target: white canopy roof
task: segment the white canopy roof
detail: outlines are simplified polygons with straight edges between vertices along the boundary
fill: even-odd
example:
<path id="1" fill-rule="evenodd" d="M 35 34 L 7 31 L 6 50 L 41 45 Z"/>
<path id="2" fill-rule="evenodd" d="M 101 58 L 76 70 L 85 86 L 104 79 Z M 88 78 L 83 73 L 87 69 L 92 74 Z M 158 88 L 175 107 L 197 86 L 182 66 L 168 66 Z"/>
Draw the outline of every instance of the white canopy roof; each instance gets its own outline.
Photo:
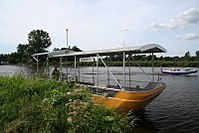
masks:
<path id="1" fill-rule="evenodd" d="M 51 58 L 56 57 L 61 57 L 78 56 L 85 57 L 92 56 L 96 56 L 97 54 L 104 55 L 114 54 L 124 52 L 128 54 L 132 54 L 147 53 L 165 53 L 167 52 L 166 49 L 161 46 L 157 44 L 149 44 L 147 45 L 135 47 L 126 47 L 110 49 L 101 50 L 85 51 L 81 52 L 77 52 L 66 50 L 50 52 L 40 53 L 33 54 L 32 56 L 47 55 Z"/>

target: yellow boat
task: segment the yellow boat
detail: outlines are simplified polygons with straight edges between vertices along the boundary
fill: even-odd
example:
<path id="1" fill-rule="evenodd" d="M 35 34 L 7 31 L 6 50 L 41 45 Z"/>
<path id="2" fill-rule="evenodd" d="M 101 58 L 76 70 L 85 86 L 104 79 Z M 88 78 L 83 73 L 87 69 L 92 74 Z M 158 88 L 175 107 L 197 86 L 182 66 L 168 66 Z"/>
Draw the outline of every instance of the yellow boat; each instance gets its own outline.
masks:
<path id="1" fill-rule="evenodd" d="M 152 54 L 152 73 L 154 73 L 153 56 L 154 53 L 163 53 L 167 51 L 161 46 L 157 44 L 149 44 L 144 46 L 132 47 L 127 47 L 112 49 L 101 50 L 91 51 L 76 52 L 67 50 L 63 51 L 41 53 L 37 53 L 32 55 L 37 62 L 38 67 L 39 56 L 47 56 L 47 65 L 49 58 L 56 58 L 60 59 L 60 70 L 62 74 L 63 72 L 62 70 L 63 66 L 62 59 L 72 58 L 74 59 L 74 63 L 73 67 L 74 68 L 70 67 L 65 70 L 72 69 L 73 73 L 74 74 L 70 74 L 67 70 L 66 77 L 60 74 L 60 80 L 68 80 L 68 81 L 72 79 L 73 82 L 80 83 L 86 83 L 85 80 L 89 80 L 87 78 L 82 81 L 81 75 L 78 69 L 77 63 L 84 61 L 94 62 L 96 64 L 95 69 L 93 67 L 91 74 L 91 80 L 86 82 L 93 85 L 88 85 L 88 87 L 93 94 L 94 101 L 98 104 L 103 105 L 108 108 L 112 108 L 120 112 L 138 111 L 144 108 L 162 92 L 167 86 L 163 83 L 154 81 L 154 74 L 151 74 L 153 79 L 143 86 L 137 85 L 134 87 L 131 86 L 131 76 L 130 65 L 128 73 L 125 68 L 126 68 L 126 63 L 131 59 L 132 59 L 134 54 Z M 122 55 L 123 68 L 123 72 L 117 78 L 107 65 L 104 59 L 105 56 L 109 56 L 111 55 Z M 104 65 L 107 72 L 107 77 L 108 84 L 109 85 L 102 86 L 100 83 L 100 77 L 99 62 Z M 110 82 L 110 76 L 114 82 L 115 87 L 111 86 L 109 82 Z M 48 67 L 47 70 L 48 75 L 51 75 Z M 127 87 L 127 82 L 129 82 L 130 87 Z M 105 76 L 102 78 L 106 78 L 106 74 Z M 121 77 L 122 79 L 117 80 Z M 143 69 L 140 70 L 144 72 Z M 129 78 L 127 81 L 127 76 Z M 122 81 L 122 83 L 118 81 Z"/>
<path id="2" fill-rule="evenodd" d="M 132 88 L 132 89 L 128 91 L 124 90 L 111 88 L 107 88 L 89 87 L 92 92 L 97 94 L 93 94 L 93 97 L 96 103 L 102 105 L 106 106 L 105 107 L 114 109 L 120 112 L 138 111 L 144 108 L 145 107 L 159 95 L 166 87 L 167 86 L 163 83 L 157 82 L 150 82 L 146 87 L 142 88 Z"/>

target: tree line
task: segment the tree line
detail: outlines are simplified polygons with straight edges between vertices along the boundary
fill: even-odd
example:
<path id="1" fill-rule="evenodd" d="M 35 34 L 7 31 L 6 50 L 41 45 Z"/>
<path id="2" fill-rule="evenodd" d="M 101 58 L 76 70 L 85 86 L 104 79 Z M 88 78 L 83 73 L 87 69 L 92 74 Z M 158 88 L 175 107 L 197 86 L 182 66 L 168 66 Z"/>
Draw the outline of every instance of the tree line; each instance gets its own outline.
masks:
<path id="1" fill-rule="evenodd" d="M 35 53 L 48 52 L 48 48 L 52 45 L 52 42 L 50 37 L 48 33 L 48 32 L 41 30 L 37 29 L 32 31 L 28 34 L 28 44 L 18 44 L 17 49 L 17 51 L 10 54 L 0 54 L 0 64 L 26 64 L 24 65 L 32 64 L 33 62 L 32 57 L 31 55 Z M 64 48 L 58 49 L 60 48 L 54 48 L 53 51 L 56 51 L 68 49 L 75 51 L 81 51 L 77 46 L 71 47 L 69 46 L 68 48 Z"/>
<path id="2" fill-rule="evenodd" d="M 37 29 L 32 31 L 28 34 L 28 43 L 26 44 L 18 44 L 17 49 L 17 51 L 10 54 L 0 54 L 0 64 L 23 64 L 27 65 L 33 63 L 32 57 L 31 55 L 35 53 L 48 52 L 48 48 L 52 45 L 52 42 L 48 32 L 41 30 Z M 167 57 L 159 56 L 161 57 L 154 56 L 155 62 L 155 66 L 189 66 L 198 67 L 199 65 L 199 50 L 197 51 L 196 51 L 194 56 L 191 56 L 190 52 L 188 50 L 182 57 L 176 56 L 172 57 L 166 56 Z M 139 62 L 141 66 L 151 66 L 151 62 L 150 62 L 152 58 L 151 55 L 134 55 L 132 59 Z M 110 65 L 115 66 L 119 66 L 123 63 L 119 61 L 123 60 L 122 59 L 122 54 L 117 54 L 119 55 L 109 55 L 111 56 L 105 58 L 105 60 L 109 62 Z M 69 46 L 68 48 L 64 48 L 58 49 L 60 48 L 54 48 L 53 51 L 68 50 L 78 51 L 82 51 L 81 49 L 76 46 L 72 47 Z M 130 64 L 133 65 L 135 64 Z"/>

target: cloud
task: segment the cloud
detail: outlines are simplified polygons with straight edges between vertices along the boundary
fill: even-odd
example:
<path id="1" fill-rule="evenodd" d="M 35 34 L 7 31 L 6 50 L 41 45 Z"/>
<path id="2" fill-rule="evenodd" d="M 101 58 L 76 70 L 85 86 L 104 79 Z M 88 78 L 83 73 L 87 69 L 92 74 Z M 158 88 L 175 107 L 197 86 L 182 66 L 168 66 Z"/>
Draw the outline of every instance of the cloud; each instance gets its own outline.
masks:
<path id="1" fill-rule="evenodd" d="M 132 29 L 127 27 L 123 27 L 122 30 L 122 31 L 127 32 L 132 32 L 133 30 Z"/>
<path id="2" fill-rule="evenodd" d="M 176 35 L 177 40 L 178 39 L 185 40 L 191 40 L 198 39 L 199 37 L 199 36 L 194 33 L 188 33 L 190 34 L 180 35 Z"/>
<path id="3" fill-rule="evenodd" d="M 199 23 L 199 9 L 193 8 L 191 8 L 183 12 L 179 12 L 176 17 L 171 19 L 167 22 L 151 22 L 151 27 L 155 28 L 156 29 L 160 29 L 162 28 L 169 29 L 184 28 L 191 24 L 195 24 Z"/>

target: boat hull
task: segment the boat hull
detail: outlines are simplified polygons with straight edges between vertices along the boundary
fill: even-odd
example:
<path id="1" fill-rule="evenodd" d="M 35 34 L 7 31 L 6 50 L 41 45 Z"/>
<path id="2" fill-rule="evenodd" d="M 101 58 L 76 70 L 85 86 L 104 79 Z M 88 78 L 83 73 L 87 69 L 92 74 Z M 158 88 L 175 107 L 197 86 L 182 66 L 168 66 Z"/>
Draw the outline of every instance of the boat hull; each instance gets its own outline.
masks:
<path id="1" fill-rule="evenodd" d="M 165 74 L 179 75 L 182 75 L 193 74 L 197 73 L 197 70 L 183 71 L 179 70 L 181 71 L 176 71 L 166 70 L 162 70 L 162 73 Z"/>
<path id="2" fill-rule="evenodd" d="M 106 106 L 105 107 L 114 109 L 120 112 L 126 112 L 126 113 L 130 111 L 138 111 L 144 108 L 159 95 L 160 95 L 163 90 L 164 90 L 166 86 L 163 83 L 163 85 L 157 88 L 152 89 L 144 91 L 135 92 L 131 91 L 121 91 L 117 92 L 117 94 L 113 97 L 107 97 L 94 94 L 93 93 L 93 97 L 96 103 L 102 105 Z"/>

